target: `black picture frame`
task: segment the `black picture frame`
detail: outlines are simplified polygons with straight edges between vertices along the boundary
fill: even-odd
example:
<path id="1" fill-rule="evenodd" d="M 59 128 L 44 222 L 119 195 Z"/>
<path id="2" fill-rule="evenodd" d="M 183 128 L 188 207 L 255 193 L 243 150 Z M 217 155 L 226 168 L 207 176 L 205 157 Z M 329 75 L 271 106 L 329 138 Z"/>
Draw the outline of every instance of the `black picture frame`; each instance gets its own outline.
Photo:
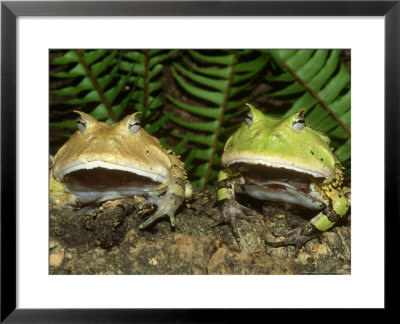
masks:
<path id="1" fill-rule="evenodd" d="M 1 322 L 10 323 L 76 323 L 99 322 L 104 323 L 151 322 L 214 322 L 225 321 L 229 318 L 235 319 L 237 310 L 214 310 L 212 314 L 196 310 L 183 310 L 91 309 L 20 309 L 16 308 L 16 186 L 16 38 L 16 19 L 20 16 L 384 16 L 385 20 L 385 246 L 385 308 L 390 309 L 395 303 L 389 297 L 396 281 L 393 268 L 387 264 L 396 255 L 388 241 L 399 234 L 399 148 L 400 66 L 400 0 L 394 1 L 147 1 L 100 1 L 65 2 L 55 1 L 5 1 L 1 3 L 1 233 Z"/>

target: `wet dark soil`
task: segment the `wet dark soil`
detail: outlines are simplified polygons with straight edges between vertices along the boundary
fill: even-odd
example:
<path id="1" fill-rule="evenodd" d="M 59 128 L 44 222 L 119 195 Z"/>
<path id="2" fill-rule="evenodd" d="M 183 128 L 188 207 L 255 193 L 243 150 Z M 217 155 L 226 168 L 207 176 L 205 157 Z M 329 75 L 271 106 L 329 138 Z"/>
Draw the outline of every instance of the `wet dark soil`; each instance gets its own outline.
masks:
<path id="1" fill-rule="evenodd" d="M 192 201 L 182 206 L 177 216 L 177 227 L 171 228 L 168 218 L 162 219 L 147 229 L 140 230 L 139 225 L 149 216 L 138 210 L 138 204 L 144 199 L 140 196 L 129 199 L 109 201 L 99 207 L 74 210 L 53 205 L 50 206 L 50 241 L 49 268 L 50 274 L 351 274 L 350 215 L 333 228 L 308 242 L 297 252 L 293 246 L 276 248 L 265 245 L 265 241 L 279 240 L 270 233 L 290 229 L 288 224 L 299 219 L 293 212 L 267 205 L 260 209 L 260 213 L 252 217 L 255 222 L 238 221 L 238 229 L 241 239 L 240 243 L 236 242 L 228 225 L 213 226 L 219 218 L 215 190 L 202 192 L 196 192 Z"/>

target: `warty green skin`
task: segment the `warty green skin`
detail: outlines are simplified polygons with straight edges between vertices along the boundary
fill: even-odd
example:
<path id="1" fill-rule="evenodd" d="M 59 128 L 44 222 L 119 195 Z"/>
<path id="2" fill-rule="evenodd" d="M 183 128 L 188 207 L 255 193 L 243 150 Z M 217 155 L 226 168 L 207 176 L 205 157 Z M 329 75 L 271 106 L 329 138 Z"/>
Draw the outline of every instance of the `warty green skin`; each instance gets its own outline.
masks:
<path id="1" fill-rule="evenodd" d="M 350 191 L 342 187 L 343 177 L 342 167 L 339 160 L 332 150 L 329 145 L 330 141 L 329 137 L 305 124 L 301 111 L 284 118 L 274 118 L 266 115 L 249 104 L 250 116 L 228 140 L 225 146 L 222 158 L 222 164 L 224 168 L 219 174 L 218 185 L 218 200 L 220 208 L 220 217 L 218 224 L 226 222 L 231 225 L 235 238 L 240 242 L 240 237 L 236 227 L 236 219 L 252 220 L 246 216 L 256 215 L 255 211 L 241 205 L 236 200 L 236 193 L 241 193 L 260 200 L 286 202 L 321 211 L 307 223 L 283 235 L 287 238 L 280 242 L 266 242 L 270 245 L 277 246 L 295 245 L 298 249 L 304 244 L 322 231 L 330 229 L 348 211 L 350 204 L 346 196 Z"/>

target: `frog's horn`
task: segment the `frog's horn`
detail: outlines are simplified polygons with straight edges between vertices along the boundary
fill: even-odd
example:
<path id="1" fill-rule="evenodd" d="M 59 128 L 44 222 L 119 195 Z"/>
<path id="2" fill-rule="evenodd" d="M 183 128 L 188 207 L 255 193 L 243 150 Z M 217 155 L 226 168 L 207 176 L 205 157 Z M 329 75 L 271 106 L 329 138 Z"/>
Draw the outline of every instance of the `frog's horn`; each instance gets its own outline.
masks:
<path id="1" fill-rule="evenodd" d="M 139 111 L 137 112 L 136 112 L 132 114 L 128 115 L 123 119 L 120 122 L 120 124 L 127 124 L 127 123 L 129 124 L 131 120 L 135 120 L 134 119 L 138 121 L 139 123 L 139 121 L 136 116 L 137 115 L 143 113 Z"/>
<path id="2" fill-rule="evenodd" d="M 80 111 L 75 110 L 72 112 L 78 113 L 81 117 L 82 118 L 87 121 L 93 122 L 97 122 L 97 120 L 88 114 L 85 113 Z"/>
<path id="3" fill-rule="evenodd" d="M 139 111 L 137 112 L 136 112 L 130 115 L 130 117 L 133 117 L 137 115 L 143 113 Z"/>
<path id="4" fill-rule="evenodd" d="M 82 132 L 86 129 L 88 125 L 94 125 L 97 123 L 99 123 L 96 119 L 91 116 L 90 115 L 80 111 L 74 110 L 74 112 L 79 114 L 81 117 L 81 118 L 77 123 L 77 128 Z"/>
<path id="5" fill-rule="evenodd" d="M 126 127 L 133 133 L 134 133 L 138 132 L 141 128 L 140 124 L 141 124 L 139 119 L 137 117 L 138 114 L 141 114 L 141 112 L 136 112 L 127 116 L 119 122 L 120 127 Z"/>
<path id="6" fill-rule="evenodd" d="M 136 115 L 143 113 L 139 111 L 137 112 L 136 112 L 126 116 L 122 121 L 121 119 L 121 123 L 128 122 L 126 121 L 130 120 L 134 118 L 137 118 Z"/>
<path id="7" fill-rule="evenodd" d="M 252 123 L 255 123 L 260 120 L 265 118 L 265 115 L 260 111 L 250 104 L 248 103 L 245 104 L 250 108 L 250 112 L 249 112 Z"/>

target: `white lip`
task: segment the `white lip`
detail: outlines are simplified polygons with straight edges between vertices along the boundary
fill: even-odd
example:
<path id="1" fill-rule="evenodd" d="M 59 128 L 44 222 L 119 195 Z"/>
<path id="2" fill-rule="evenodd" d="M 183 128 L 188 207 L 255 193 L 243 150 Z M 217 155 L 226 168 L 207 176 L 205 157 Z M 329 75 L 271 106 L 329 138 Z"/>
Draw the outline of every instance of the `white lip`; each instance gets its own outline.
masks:
<path id="1" fill-rule="evenodd" d="M 237 156 L 233 159 L 222 158 L 222 163 L 226 166 L 230 166 L 235 163 L 243 163 L 264 165 L 265 166 L 275 168 L 282 168 L 299 172 L 311 175 L 316 178 L 329 178 L 334 176 L 333 172 L 327 167 L 319 172 L 310 169 L 303 166 L 295 165 L 286 161 L 277 159 L 271 159 L 264 157 L 256 157 L 252 158 L 246 157 L 247 158 L 241 157 L 237 157 Z"/>
<path id="2" fill-rule="evenodd" d="M 102 168 L 110 170 L 117 170 L 129 172 L 135 174 L 152 179 L 153 181 L 161 183 L 165 182 L 169 176 L 168 172 L 165 168 L 155 167 L 152 169 L 143 169 L 133 165 L 121 165 L 113 164 L 102 161 L 94 161 L 90 162 L 82 161 L 77 161 L 59 169 L 57 167 L 54 171 L 55 178 L 59 181 L 65 176 L 75 171 L 84 170 L 88 170 L 96 168 Z"/>

